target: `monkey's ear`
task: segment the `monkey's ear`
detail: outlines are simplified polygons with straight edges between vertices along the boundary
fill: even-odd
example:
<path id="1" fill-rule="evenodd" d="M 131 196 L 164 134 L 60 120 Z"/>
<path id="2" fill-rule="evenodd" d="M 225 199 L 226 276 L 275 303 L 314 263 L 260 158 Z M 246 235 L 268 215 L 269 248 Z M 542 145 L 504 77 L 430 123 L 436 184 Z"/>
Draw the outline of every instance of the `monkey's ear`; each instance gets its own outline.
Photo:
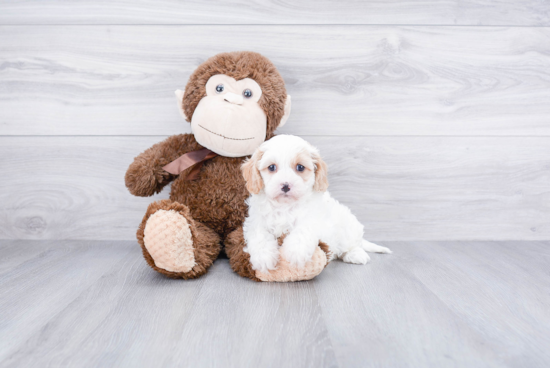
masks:
<path id="1" fill-rule="evenodd" d="M 251 158 L 247 159 L 241 167 L 242 172 L 246 183 L 246 187 L 248 191 L 252 194 L 258 194 L 264 186 L 264 184 L 260 173 L 258 169 L 258 163 L 262 156 L 263 156 L 263 152 L 257 149 Z"/>
<path id="2" fill-rule="evenodd" d="M 177 102 L 178 110 L 182 116 L 182 117 L 188 121 L 190 121 L 185 115 L 182 102 L 183 102 L 184 91 L 183 91 L 179 89 L 175 91 L 175 93 Z"/>
<path id="3" fill-rule="evenodd" d="M 278 126 L 278 128 L 279 128 L 283 127 L 286 123 L 289 117 L 291 110 L 291 96 L 289 95 L 287 95 L 284 108 L 284 114 Z"/>

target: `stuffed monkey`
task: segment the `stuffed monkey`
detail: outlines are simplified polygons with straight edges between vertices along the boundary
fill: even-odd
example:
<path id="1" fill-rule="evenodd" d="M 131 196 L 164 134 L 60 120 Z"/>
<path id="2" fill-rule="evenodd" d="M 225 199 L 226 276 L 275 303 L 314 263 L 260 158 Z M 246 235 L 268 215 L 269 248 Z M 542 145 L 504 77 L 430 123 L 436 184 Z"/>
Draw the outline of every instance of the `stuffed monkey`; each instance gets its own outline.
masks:
<path id="1" fill-rule="evenodd" d="M 321 272 L 327 263 L 326 246 L 321 243 L 312 260 L 299 270 L 281 258 L 278 269 L 264 275 L 253 269 L 245 249 L 242 227 L 247 211 L 246 199 L 248 194 L 240 168 L 244 160 L 251 155 L 260 144 L 273 136 L 276 128 L 284 125 L 289 117 L 291 101 L 287 95 L 283 80 L 276 68 L 268 59 L 255 52 L 232 52 L 215 55 L 199 66 L 190 77 L 184 92 L 176 91 L 180 111 L 190 124 L 193 133 L 172 136 L 148 149 L 134 159 L 125 176 L 126 186 L 134 196 L 152 196 L 172 181 L 170 199 L 151 203 L 137 231 L 137 238 L 146 261 L 155 270 L 169 277 L 188 279 L 196 278 L 206 273 L 224 246 L 232 269 L 240 275 L 256 281 L 294 281 L 311 279 Z"/>

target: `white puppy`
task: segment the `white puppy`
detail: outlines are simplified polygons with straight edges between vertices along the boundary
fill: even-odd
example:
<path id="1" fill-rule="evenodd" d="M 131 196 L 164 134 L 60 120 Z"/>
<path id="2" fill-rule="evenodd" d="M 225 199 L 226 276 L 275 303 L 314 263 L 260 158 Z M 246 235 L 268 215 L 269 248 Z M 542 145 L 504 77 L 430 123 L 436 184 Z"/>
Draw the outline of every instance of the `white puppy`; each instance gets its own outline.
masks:
<path id="1" fill-rule="evenodd" d="M 320 240 L 329 246 L 332 259 L 339 258 L 348 263 L 366 264 L 370 259 L 366 251 L 384 253 L 392 253 L 389 249 L 369 242 L 363 239 L 363 226 L 349 209 L 332 198 L 328 191 L 327 166 L 321 158 L 317 149 L 299 137 L 287 135 L 279 135 L 263 143 L 255 152 L 252 157 L 243 164 L 242 168 L 247 187 L 251 195 L 247 201 L 249 208 L 249 213 L 243 225 L 244 237 L 247 245 L 243 251 L 250 253 L 250 261 L 254 269 L 265 273 L 276 268 L 279 256 L 278 237 L 285 235 L 281 251 L 283 257 L 293 265 L 302 266 L 310 260 Z"/>

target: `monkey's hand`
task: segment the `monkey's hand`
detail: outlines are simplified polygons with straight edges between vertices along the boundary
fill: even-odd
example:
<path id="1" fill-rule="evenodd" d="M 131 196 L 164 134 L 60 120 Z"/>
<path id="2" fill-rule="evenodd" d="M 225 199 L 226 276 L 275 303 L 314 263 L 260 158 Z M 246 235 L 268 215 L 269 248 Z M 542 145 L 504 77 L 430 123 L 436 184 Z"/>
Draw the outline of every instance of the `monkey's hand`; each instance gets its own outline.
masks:
<path id="1" fill-rule="evenodd" d="M 146 197 L 160 192 L 167 184 L 173 180 L 176 176 L 162 169 L 166 165 L 187 152 L 204 148 L 198 144 L 192 134 L 183 134 L 172 136 L 161 142 L 154 145 L 136 157 L 133 162 L 129 167 L 125 175 L 125 182 L 126 186 L 133 195 Z"/>

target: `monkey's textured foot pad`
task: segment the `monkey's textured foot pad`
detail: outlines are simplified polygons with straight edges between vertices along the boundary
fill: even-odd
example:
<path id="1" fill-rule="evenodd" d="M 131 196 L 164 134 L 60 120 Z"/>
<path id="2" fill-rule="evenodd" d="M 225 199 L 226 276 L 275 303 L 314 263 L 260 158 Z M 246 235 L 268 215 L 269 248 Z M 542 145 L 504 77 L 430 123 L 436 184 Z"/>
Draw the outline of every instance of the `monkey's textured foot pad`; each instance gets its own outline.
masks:
<path id="1" fill-rule="evenodd" d="M 173 272 L 189 272 L 196 264 L 194 253 L 192 233 L 188 222 L 185 217 L 173 210 L 159 210 L 148 218 L 144 231 L 144 244 L 147 250 L 153 259 L 156 266 L 165 270 Z"/>
<path id="2" fill-rule="evenodd" d="M 275 282 L 288 282 L 308 280 L 312 279 L 322 272 L 327 264 L 327 254 L 319 247 L 317 247 L 312 258 L 304 267 L 300 268 L 291 264 L 281 256 L 276 270 L 272 270 L 264 273 L 256 270 L 256 277 L 262 281 Z"/>

